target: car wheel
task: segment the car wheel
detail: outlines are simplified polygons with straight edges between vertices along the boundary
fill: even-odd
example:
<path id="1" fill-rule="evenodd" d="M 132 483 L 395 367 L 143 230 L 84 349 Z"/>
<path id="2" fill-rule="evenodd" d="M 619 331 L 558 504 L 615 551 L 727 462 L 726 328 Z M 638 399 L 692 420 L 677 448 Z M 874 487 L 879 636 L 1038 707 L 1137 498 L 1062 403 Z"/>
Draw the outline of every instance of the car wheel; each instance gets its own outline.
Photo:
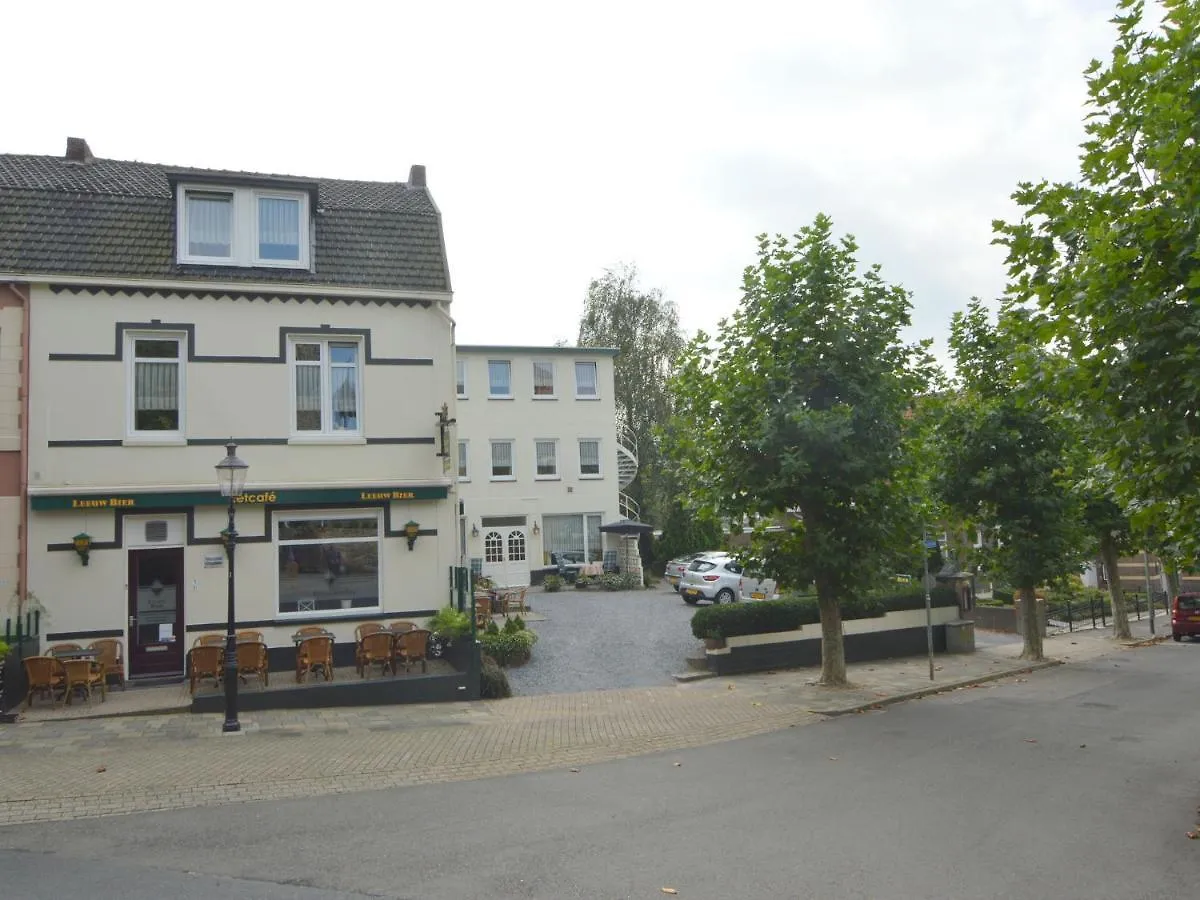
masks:
<path id="1" fill-rule="evenodd" d="M 682 597 L 687 605 L 696 605 L 699 598 L 687 596 Z"/>
<path id="2" fill-rule="evenodd" d="M 1176 633 L 1172 635 L 1174 641 L 1178 642 L 1182 640 L 1181 639 L 1182 635 Z"/>
<path id="3" fill-rule="evenodd" d="M 677 593 L 679 592 L 679 585 L 677 584 L 673 584 L 672 587 L 673 591 Z"/>
<path id="4" fill-rule="evenodd" d="M 718 592 L 714 600 L 714 604 L 730 603 L 735 601 L 735 596 L 732 590 L 728 589 L 723 589 Z"/>

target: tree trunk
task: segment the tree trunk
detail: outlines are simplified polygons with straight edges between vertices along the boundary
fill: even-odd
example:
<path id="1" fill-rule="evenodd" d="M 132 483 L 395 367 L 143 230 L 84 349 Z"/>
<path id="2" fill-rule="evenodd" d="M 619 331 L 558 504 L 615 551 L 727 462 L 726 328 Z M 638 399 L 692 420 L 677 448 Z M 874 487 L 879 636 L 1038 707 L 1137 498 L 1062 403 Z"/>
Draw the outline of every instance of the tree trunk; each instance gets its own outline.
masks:
<path id="1" fill-rule="evenodd" d="M 1119 554 L 1114 542 L 1110 537 L 1102 536 L 1100 544 L 1101 557 L 1108 579 L 1108 586 L 1111 599 L 1114 635 L 1117 639 L 1128 640 L 1132 638 L 1127 610 L 1119 572 Z"/>
<path id="2" fill-rule="evenodd" d="M 1043 640 L 1041 624 L 1034 587 L 1029 586 L 1019 588 L 1019 593 L 1022 603 L 1023 634 L 1024 642 L 1021 658 L 1030 661 L 1040 661 L 1044 659 L 1043 650 Z"/>
<path id="3" fill-rule="evenodd" d="M 1181 577 L 1177 566 L 1172 562 L 1164 561 L 1164 570 L 1166 574 L 1168 595 L 1168 601 L 1170 601 L 1181 592 Z"/>
<path id="4" fill-rule="evenodd" d="M 818 601 L 822 632 L 822 669 L 821 684 L 827 686 L 845 686 L 847 682 L 841 615 L 836 596 L 829 596 L 818 587 Z"/>

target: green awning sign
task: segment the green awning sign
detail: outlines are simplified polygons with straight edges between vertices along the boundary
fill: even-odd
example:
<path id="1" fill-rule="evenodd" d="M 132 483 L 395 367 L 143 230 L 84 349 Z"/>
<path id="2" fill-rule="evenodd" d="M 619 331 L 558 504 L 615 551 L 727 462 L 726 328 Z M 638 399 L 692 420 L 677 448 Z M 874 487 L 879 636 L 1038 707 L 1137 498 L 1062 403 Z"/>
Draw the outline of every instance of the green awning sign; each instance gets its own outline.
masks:
<path id="1" fill-rule="evenodd" d="M 208 491 L 128 493 L 124 494 L 102 493 L 85 493 L 66 495 L 32 495 L 31 504 L 34 511 L 130 509 L 165 509 L 225 505 L 229 502 L 218 490 Z M 294 489 L 248 492 L 234 500 L 239 505 L 260 505 L 357 504 L 415 500 L 440 500 L 448 497 L 447 486 L 408 486 L 404 487 L 385 487 L 314 489 Z"/>

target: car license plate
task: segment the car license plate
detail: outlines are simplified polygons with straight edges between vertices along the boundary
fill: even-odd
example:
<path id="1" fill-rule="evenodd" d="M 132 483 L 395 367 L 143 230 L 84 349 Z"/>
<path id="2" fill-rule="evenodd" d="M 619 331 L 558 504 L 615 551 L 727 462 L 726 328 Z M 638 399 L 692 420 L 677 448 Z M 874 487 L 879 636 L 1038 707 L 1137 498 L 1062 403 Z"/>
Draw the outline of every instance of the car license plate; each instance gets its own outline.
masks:
<path id="1" fill-rule="evenodd" d="M 755 591 L 751 593 L 752 599 L 765 599 L 765 593 L 763 592 Z"/>
<path id="2" fill-rule="evenodd" d="M 679 576 L 668 576 L 669 582 L 673 585 L 677 585 L 680 580 Z"/>
<path id="3" fill-rule="evenodd" d="M 687 589 L 683 589 L 682 593 L 687 596 L 700 596 L 699 590 L 690 588 L 685 588 Z"/>
<path id="4" fill-rule="evenodd" d="M 1200 622 L 1200 615 L 1198 615 L 1194 614 L 1190 616 L 1190 620 L 1194 622 Z"/>

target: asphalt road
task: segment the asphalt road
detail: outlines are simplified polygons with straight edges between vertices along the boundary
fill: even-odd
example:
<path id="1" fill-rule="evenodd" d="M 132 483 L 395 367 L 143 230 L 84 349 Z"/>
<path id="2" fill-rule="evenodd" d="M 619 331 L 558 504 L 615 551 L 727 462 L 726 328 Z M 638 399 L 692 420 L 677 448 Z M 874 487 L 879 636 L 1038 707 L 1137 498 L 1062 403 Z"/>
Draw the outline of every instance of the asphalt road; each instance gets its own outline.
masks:
<path id="1" fill-rule="evenodd" d="M 234 878 L 206 896 L 322 898 L 322 890 L 408 898 L 653 898 L 668 886 L 681 898 L 804 898 L 1072 900 L 1167 900 L 1196 897 L 1200 878 L 1200 841 L 1186 840 L 1200 804 L 1200 718 L 1195 689 L 1200 672 L 1200 643 L 1167 644 L 1030 674 L 1024 682 L 971 689 L 752 739 L 583 768 L 472 782 L 299 800 L 0 829 L 0 872 L 6 897 L 101 896 L 89 860 L 100 860 L 101 885 L 121 883 L 125 897 L 195 896 L 219 874 Z"/>
<path id="2" fill-rule="evenodd" d="M 674 683 L 671 674 L 686 671 L 686 655 L 700 646 L 691 633 L 690 622 L 696 607 L 688 606 L 664 581 L 660 587 L 639 591 L 577 591 L 569 587 L 559 592 L 531 595 L 535 611 L 547 619 L 529 624 L 540 636 L 529 664 L 507 671 L 514 694 L 523 695 L 665 685 Z"/>

